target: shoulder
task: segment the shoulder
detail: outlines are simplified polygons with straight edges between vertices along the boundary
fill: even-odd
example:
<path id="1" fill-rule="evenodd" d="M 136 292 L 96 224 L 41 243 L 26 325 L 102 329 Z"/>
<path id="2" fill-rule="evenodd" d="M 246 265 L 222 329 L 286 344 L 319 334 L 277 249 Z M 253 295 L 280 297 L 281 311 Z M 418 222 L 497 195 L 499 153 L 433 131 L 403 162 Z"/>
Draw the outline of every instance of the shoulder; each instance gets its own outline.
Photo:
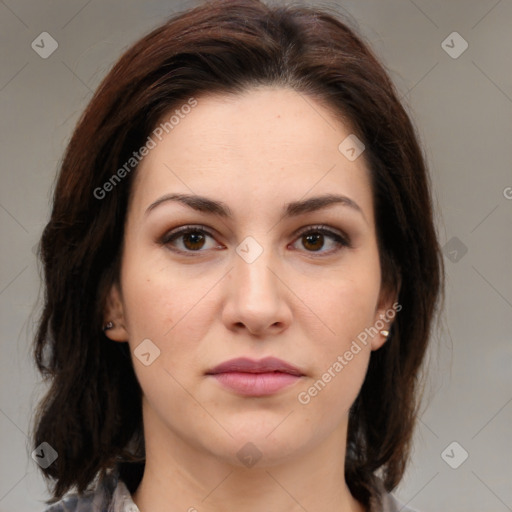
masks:
<path id="1" fill-rule="evenodd" d="M 87 493 L 83 495 L 73 494 L 65 497 L 46 508 L 43 512 L 99 512 L 99 511 L 103 512 L 103 509 L 98 509 L 95 505 L 96 502 L 94 498 L 96 493 Z"/>
<path id="2" fill-rule="evenodd" d="M 379 488 L 380 496 L 380 500 L 375 496 L 370 499 L 370 512 L 421 512 L 416 509 L 410 507 L 403 503 L 390 492 L 386 491 L 384 484 L 381 478 L 377 478 L 377 484 Z"/>
<path id="3" fill-rule="evenodd" d="M 105 478 L 98 483 L 95 489 L 81 494 L 75 493 L 66 495 L 60 500 L 48 506 L 42 512 L 107 512 L 111 509 L 114 493 L 119 485 L 117 473 L 109 473 Z"/>
<path id="4" fill-rule="evenodd" d="M 396 498 L 393 494 L 389 493 L 385 493 L 382 497 L 382 512 L 420 512 L 416 509 L 412 508 L 405 505 Z"/>

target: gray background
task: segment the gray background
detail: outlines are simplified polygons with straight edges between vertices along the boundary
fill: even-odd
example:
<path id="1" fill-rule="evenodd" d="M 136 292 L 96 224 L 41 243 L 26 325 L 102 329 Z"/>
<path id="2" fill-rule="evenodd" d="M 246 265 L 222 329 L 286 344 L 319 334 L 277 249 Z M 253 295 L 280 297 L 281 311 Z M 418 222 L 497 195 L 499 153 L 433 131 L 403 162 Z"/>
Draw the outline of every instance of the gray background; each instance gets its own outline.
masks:
<path id="1" fill-rule="evenodd" d="M 512 4 L 511 0 L 433 1 L 421 0 L 351 1 L 322 3 L 347 11 L 389 70 L 419 130 L 431 168 L 441 243 L 446 244 L 447 292 L 445 313 L 435 334 L 429 356 L 430 372 L 421 419 L 415 436 L 413 458 L 402 484 L 394 491 L 398 498 L 423 512 L 446 511 L 512 511 L 512 402 L 512 270 L 511 212 L 512 206 Z M 33 251 L 49 213 L 49 199 L 58 165 L 75 124 L 97 85 L 126 47 L 175 11 L 193 4 L 173 1 L 0 0 L 0 85 L 1 173 L 0 218 L 2 240 L 0 275 L 1 331 L 0 444 L 0 511 L 43 511 L 46 489 L 31 454 L 27 433 L 34 406 L 44 389 L 32 364 L 30 343 L 39 306 L 34 306 L 40 293 L 40 278 Z M 59 43 L 56 51 L 44 60 L 30 45 L 45 30 Z M 468 48 L 455 59 L 444 50 L 460 53 L 463 41 L 449 36 L 455 30 L 468 42 Z M 461 465 L 465 451 L 470 455 Z"/>

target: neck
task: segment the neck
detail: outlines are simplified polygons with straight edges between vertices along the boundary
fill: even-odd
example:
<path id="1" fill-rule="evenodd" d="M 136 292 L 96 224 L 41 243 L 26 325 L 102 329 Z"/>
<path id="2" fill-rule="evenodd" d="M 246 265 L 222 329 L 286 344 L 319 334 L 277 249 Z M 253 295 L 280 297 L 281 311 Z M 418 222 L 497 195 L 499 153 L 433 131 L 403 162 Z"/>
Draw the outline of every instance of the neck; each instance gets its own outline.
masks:
<path id="1" fill-rule="evenodd" d="M 132 497 L 141 512 L 172 512 L 177 511 L 200 512 L 219 512 L 227 510 L 237 510 L 241 512 L 259 512 L 263 510 L 286 512 L 365 512 L 364 506 L 352 496 L 345 481 L 344 466 L 346 435 L 346 425 L 333 433 L 320 444 L 301 453 L 286 456 L 280 461 L 267 462 L 265 466 L 255 465 L 249 468 L 240 465 L 227 457 L 223 460 L 199 447 L 194 446 L 161 424 L 152 421 L 151 432 L 145 430 L 146 446 L 146 463 L 142 480 Z"/>

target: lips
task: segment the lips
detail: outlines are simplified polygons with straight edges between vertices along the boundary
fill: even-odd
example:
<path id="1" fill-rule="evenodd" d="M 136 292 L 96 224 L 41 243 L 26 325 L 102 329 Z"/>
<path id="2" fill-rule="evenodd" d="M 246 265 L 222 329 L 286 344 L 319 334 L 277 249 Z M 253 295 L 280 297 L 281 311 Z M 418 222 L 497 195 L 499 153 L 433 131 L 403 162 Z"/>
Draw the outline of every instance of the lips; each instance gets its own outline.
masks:
<path id="1" fill-rule="evenodd" d="M 302 376 L 303 374 L 298 368 L 284 361 L 274 357 L 268 357 L 257 361 L 246 358 L 239 358 L 230 360 L 222 363 L 207 372 L 208 375 L 237 372 L 238 373 L 267 373 L 278 372 L 298 376 Z"/>
<path id="2" fill-rule="evenodd" d="M 220 364 L 207 372 L 206 375 L 211 377 L 216 381 L 224 388 L 239 395 L 255 397 L 271 395 L 298 382 L 305 375 L 298 368 L 282 360 L 272 357 L 268 357 L 261 360 L 257 361 L 246 358 L 239 358 L 230 360 Z"/>

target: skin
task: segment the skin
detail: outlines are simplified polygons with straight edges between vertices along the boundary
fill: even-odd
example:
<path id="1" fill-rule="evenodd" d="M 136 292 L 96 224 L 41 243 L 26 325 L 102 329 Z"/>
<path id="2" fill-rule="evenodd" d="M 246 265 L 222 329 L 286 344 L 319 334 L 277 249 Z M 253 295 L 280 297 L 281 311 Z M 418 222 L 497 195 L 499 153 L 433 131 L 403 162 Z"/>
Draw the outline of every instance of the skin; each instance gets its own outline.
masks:
<path id="1" fill-rule="evenodd" d="M 137 172 L 127 214 L 120 283 L 112 288 L 105 312 L 105 321 L 112 320 L 116 326 L 105 333 L 113 340 L 130 344 L 135 372 L 143 391 L 143 417 L 147 457 L 144 478 L 132 498 L 142 512 L 186 511 L 193 507 L 200 512 L 239 510 L 244 512 L 363 511 L 361 503 L 354 499 L 345 483 L 344 464 L 349 409 L 364 381 L 371 352 L 386 343 L 381 333 L 370 338 L 360 351 L 307 405 L 299 402 L 297 396 L 312 386 L 350 346 L 360 332 L 371 326 L 391 307 L 397 295 L 381 288 L 381 277 L 369 173 L 363 155 L 351 162 L 337 148 L 352 131 L 312 98 L 285 88 L 257 87 L 236 96 L 200 96 L 195 108 L 147 154 Z M 296 383 L 266 397 L 245 397 L 223 387 L 204 372 L 222 362 L 240 355 L 256 359 L 274 355 L 300 368 L 304 374 Z M 168 200 L 146 213 L 147 207 L 168 193 L 198 194 L 221 201 L 232 210 L 232 219 L 223 219 Z M 362 212 L 341 204 L 282 220 L 283 204 L 329 193 L 343 194 L 358 204 Z M 339 246 L 328 236 L 310 241 L 296 230 L 322 224 L 349 237 L 352 247 Z M 159 242 L 167 232 L 188 225 L 205 226 L 212 235 L 197 239 L 182 236 L 166 245 Z M 248 235 L 254 238 L 264 251 L 250 264 L 235 251 Z M 132 352 L 147 338 L 161 351 L 159 356 L 147 367 Z M 262 455 L 255 465 L 248 468 L 236 455 L 250 441 Z"/>

